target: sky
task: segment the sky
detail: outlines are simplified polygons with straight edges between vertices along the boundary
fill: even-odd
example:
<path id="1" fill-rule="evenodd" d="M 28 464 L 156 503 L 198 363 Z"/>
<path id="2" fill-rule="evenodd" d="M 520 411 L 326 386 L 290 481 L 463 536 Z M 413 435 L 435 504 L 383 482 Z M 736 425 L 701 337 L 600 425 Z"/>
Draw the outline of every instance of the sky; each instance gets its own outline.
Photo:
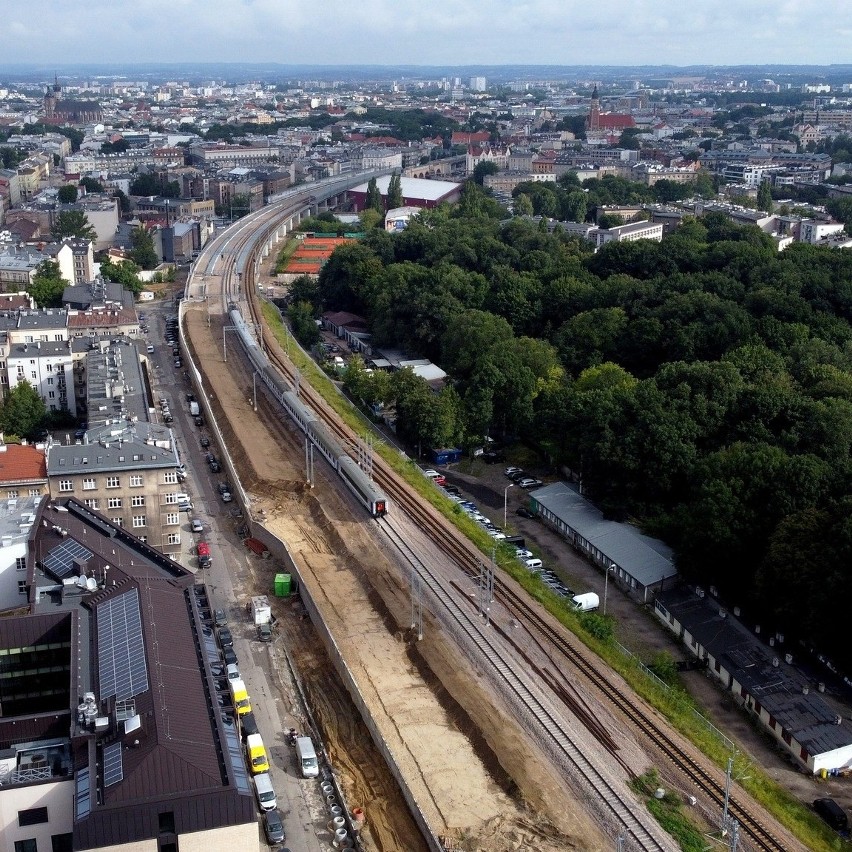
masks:
<path id="1" fill-rule="evenodd" d="M 84 3 L 44 0 L 21 3 L 4 0 L 0 3 L 0 54 L 3 64 L 23 63 L 264 62 L 321 65 L 501 65 L 505 64 L 556 65 L 827 64 L 852 62 L 852 2 L 848 0 L 723 0 L 700 2 L 649 0 L 442 0 L 436 3 L 411 0 L 324 0 L 313 2 L 281 0 L 88 0 Z"/>

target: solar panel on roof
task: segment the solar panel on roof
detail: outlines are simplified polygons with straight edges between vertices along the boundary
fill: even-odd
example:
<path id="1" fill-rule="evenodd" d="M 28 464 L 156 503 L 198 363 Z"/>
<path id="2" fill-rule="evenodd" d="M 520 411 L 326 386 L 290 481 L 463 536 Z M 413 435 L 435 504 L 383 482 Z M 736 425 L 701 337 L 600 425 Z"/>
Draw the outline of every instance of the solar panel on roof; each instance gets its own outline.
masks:
<path id="1" fill-rule="evenodd" d="M 85 562 L 93 556 L 92 552 L 75 540 L 68 539 L 52 549 L 44 560 L 44 566 L 56 579 L 62 579 L 73 574 L 73 561 Z"/>
<path id="2" fill-rule="evenodd" d="M 128 699 L 148 690 L 149 686 L 140 612 L 138 590 L 133 589 L 98 605 L 96 610 L 98 641 L 98 664 L 100 697 L 104 699 L 114 695 L 119 700 Z"/>
<path id="3" fill-rule="evenodd" d="M 104 747 L 103 754 L 104 771 L 103 769 L 104 786 L 107 787 L 119 782 L 123 779 L 122 743 L 118 741 Z"/>

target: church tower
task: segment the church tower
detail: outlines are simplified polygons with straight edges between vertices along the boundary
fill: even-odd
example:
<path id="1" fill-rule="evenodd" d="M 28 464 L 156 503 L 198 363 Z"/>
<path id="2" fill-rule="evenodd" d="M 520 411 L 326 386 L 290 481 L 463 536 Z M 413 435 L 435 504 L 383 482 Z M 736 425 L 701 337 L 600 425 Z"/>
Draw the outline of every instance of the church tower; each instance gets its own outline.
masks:
<path id="1" fill-rule="evenodd" d="M 598 130 L 600 127 L 600 105 L 597 85 L 595 84 L 591 98 L 590 110 L 588 118 L 588 130 Z"/>
<path id="2" fill-rule="evenodd" d="M 44 98 L 44 104 L 45 118 L 48 122 L 53 119 L 55 115 L 55 108 L 61 92 L 61 87 L 58 82 L 58 79 L 55 74 L 55 78 L 53 86 L 47 88 Z"/>

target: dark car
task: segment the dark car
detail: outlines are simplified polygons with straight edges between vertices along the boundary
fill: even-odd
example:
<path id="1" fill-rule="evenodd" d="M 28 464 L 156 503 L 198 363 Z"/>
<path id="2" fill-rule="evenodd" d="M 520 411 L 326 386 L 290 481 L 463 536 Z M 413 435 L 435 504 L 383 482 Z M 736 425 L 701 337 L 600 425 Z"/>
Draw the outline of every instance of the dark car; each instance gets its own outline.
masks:
<path id="1" fill-rule="evenodd" d="M 228 627 L 219 627 L 217 631 L 219 642 L 223 649 L 233 647 L 233 637 Z"/>
<path id="2" fill-rule="evenodd" d="M 535 519 L 536 517 L 535 513 L 524 507 L 518 507 L 515 511 L 518 516 L 525 518 L 531 519 Z"/>
<path id="3" fill-rule="evenodd" d="M 480 458 L 487 464 L 492 464 L 505 461 L 505 454 L 499 451 L 485 451 Z"/>
<path id="4" fill-rule="evenodd" d="M 253 734 L 257 734 L 259 731 L 253 712 L 249 712 L 239 717 L 241 728 L 242 737 L 245 738 Z"/>
<path id="5" fill-rule="evenodd" d="M 230 492 L 230 486 L 227 481 L 223 481 L 218 483 L 217 487 L 220 494 L 227 493 L 225 492 Z"/>
<path id="6" fill-rule="evenodd" d="M 196 416 L 194 419 L 195 425 L 199 427 L 202 427 L 204 423 L 203 418 L 200 416 Z"/>
<path id="7" fill-rule="evenodd" d="M 225 627 L 228 623 L 228 619 L 225 610 L 221 609 L 216 609 L 214 612 L 214 620 L 217 627 Z"/>
<path id="8" fill-rule="evenodd" d="M 820 798 L 813 801 L 813 805 L 815 812 L 830 826 L 835 830 L 841 832 L 847 832 L 849 827 L 848 818 L 843 808 L 830 798 Z"/>
<path id="9" fill-rule="evenodd" d="M 224 647 L 223 650 L 223 659 L 226 665 L 238 665 L 238 659 L 232 647 Z"/>
<path id="10" fill-rule="evenodd" d="M 220 472 L 221 468 L 218 462 L 214 461 L 210 463 L 210 468 L 212 473 L 216 473 Z"/>
<path id="11" fill-rule="evenodd" d="M 200 439 L 200 443 L 201 447 L 207 449 L 210 445 L 210 441 L 208 437 L 203 435 Z"/>
<path id="12" fill-rule="evenodd" d="M 285 838 L 285 834 L 283 822 L 280 812 L 277 808 L 263 812 L 263 816 L 265 833 L 270 844 L 284 843 Z"/>

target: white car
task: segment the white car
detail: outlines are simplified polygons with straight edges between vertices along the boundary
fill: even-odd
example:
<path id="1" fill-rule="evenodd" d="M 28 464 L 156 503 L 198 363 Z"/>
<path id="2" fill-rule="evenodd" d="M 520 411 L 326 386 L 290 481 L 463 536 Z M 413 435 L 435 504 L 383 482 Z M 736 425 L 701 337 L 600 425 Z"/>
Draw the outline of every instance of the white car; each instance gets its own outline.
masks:
<path id="1" fill-rule="evenodd" d="M 192 518 L 192 533 L 199 533 L 203 532 L 204 528 L 202 522 L 196 518 Z"/>

